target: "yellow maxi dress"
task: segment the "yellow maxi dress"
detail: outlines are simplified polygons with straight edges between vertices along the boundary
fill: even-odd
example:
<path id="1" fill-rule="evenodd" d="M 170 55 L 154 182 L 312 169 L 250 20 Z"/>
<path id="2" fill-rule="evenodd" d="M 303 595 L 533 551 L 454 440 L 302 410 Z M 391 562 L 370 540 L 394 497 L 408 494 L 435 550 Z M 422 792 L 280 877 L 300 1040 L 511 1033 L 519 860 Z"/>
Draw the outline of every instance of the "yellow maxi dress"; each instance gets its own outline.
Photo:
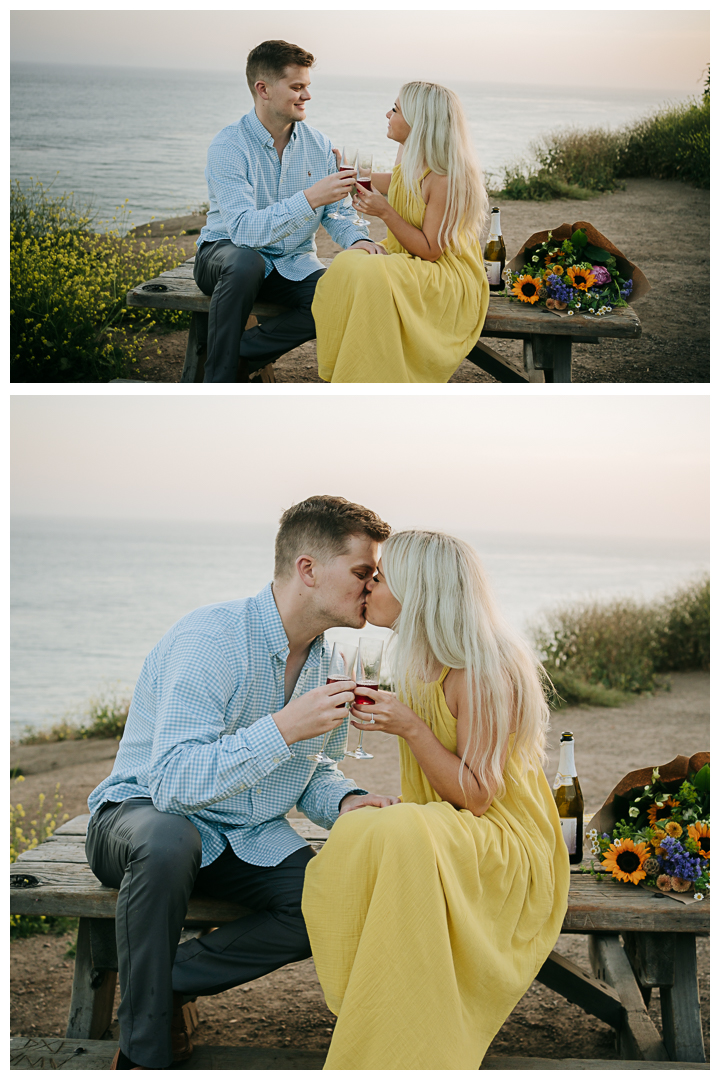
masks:
<path id="1" fill-rule="evenodd" d="M 481 335 L 490 297 L 480 242 L 467 243 L 458 255 L 446 250 L 435 263 L 411 255 L 389 231 L 384 245 L 389 255 L 371 255 L 351 251 L 339 253 L 317 284 L 312 310 L 316 326 L 319 377 L 328 382 L 447 382 Z M 421 229 L 427 207 L 419 195 L 406 189 L 399 164 L 394 169 L 388 195 L 390 204 L 410 223 Z"/>
<path id="2" fill-rule="evenodd" d="M 522 775 L 509 752 L 505 773 L 507 791 L 480 817 L 454 808 L 433 790 L 406 743 L 399 739 L 403 802 L 383 809 L 367 807 L 344 814 L 333 827 L 328 842 L 307 867 L 302 905 L 318 975 L 329 1008 L 338 1018 L 325 1069 L 478 1069 L 493 1037 L 532 982 L 556 942 L 567 907 L 569 862 L 554 801 L 543 773 Z M 441 690 L 448 668 L 430 687 L 422 717 L 445 747 L 456 753 L 456 724 Z M 423 706 L 408 702 L 415 712 Z"/>

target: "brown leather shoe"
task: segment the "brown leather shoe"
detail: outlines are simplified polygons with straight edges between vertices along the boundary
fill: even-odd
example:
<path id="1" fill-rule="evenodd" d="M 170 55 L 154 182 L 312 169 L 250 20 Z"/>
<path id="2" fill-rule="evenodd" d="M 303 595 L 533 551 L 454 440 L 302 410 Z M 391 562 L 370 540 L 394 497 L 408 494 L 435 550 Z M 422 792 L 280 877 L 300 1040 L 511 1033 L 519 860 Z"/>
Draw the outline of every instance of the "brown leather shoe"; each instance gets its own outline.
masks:
<path id="1" fill-rule="evenodd" d="M 198 1023 L 197 1008 L 193 1002 L 183 1005 L 183 994 L 173 993 L 173 1009 L 171 1031 L 173 1062 L 181 1062 L 189 1059 L 194 1049 L 191 1040 L 192 1033 L 197 1029 Z"/>

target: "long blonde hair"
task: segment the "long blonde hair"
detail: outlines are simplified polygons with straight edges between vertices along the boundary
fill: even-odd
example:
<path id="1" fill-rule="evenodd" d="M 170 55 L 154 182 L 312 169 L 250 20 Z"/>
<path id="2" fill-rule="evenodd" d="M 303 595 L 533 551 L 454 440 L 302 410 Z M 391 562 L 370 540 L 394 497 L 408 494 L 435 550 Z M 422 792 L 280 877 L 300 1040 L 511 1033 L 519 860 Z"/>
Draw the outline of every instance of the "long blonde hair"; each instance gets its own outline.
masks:
<path id="1" fill-rule="evenodd" d="M 438 234 L 440 248 L 460 249 L 463 241 L 483 240 L 488 222 L 488 201 L 481 168 L 474 152 L 461 102 L 453 91 L 439 84 L 418 81 L 405 84 L 400 90 L 399 101 L 402 114 L 411 130 L 404 145 L 401 170 L 405 189 L 419 194 L 421 173 L 428 168 L 436 174 L 449 177 L 445 211 Z"/>
<path id="2" fill-rule="evenodd" d="M 443 533 L 413 530 L 394 534 L 382 546 L 383 571 L 390 591 L 403 607 L 395 625 L 393 676 L 398 693 L 407 700 L 411 695 L 422 700 L 423 686 L 431 681 L 438 664 L 466 671 L 470 722 L 468 743 L 459 768 L 461 785 L 467 758 L 482 787 L 504 794 L 502 753 L 511 729 L 516 728 L 513 755 L 522 771 L 536 771 L 545 759 L 545 742 L 549 718 L 540 665 L 525 641 L 504 621 L 497 608 L 478 555 L 469 544 Z"/>

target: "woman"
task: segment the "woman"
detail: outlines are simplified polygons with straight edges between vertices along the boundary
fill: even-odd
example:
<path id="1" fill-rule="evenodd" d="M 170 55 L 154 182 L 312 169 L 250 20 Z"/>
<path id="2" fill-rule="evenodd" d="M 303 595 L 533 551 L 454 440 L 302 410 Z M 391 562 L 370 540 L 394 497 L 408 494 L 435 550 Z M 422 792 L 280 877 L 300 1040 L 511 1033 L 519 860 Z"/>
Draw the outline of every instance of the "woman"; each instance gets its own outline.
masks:
<path id="1" fill-rule="evenodd" d="M 406 84 L 388 115 L 388 137 L 400 144 L 393 173 L 373 173 L 370 193 L 358 186 L 353 205 L 359 212 L 382 219 L 388 226 L 387 240 L 381 245 L 385 258 L 357 249 L 338 254 L 317 285 L 313 307 L 317 336 L 318 369 L 321 379 L 334 382 L 447 382 L 480 336 L 487 309 L 489 289 L 483 263 L 481 239 L 489 212 L 480 167 L 475 159 L 460 102 L 452 91 L 433 83 L 415 82 Z"/>
<path id="2" fill-rule="evenodd" d="M 490 595 L 479 559 L 470 546 L 444 534 L 405 531 L 388 539 L 366 610 L 369 622 L 396 629 L 395 676 L 398 695 L 362 688 L 374 705 L 353 707 L 353 725 L 397 734 L 400 748 L 402 802 L 384 809 L 362 808 L 339 817 L 325 846 L 306 871 L 303 907 L 319 978 L 329 1007 L 338 1017 L 325 1069 L 478 1069 L 490 1042 L 534 978 L 556 942 L 567 906 L 570 867 L 556 808 L 541 766 L 548 713 L 538 666 L 526 644 L 500 619 Z"/>

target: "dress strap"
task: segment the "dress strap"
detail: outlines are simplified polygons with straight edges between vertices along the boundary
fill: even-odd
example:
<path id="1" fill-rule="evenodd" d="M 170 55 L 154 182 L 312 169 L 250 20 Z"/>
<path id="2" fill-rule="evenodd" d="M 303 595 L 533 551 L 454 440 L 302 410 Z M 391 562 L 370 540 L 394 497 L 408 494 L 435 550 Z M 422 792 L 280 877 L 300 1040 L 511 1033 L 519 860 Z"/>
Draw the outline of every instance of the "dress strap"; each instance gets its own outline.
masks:
<path id="1" fill-rule="evenodd" d="M 447 676 L 451 669 L 449 666 L 448 667 L 444 667 L 438 680 L 438 684 L 442 686 Z"/>

